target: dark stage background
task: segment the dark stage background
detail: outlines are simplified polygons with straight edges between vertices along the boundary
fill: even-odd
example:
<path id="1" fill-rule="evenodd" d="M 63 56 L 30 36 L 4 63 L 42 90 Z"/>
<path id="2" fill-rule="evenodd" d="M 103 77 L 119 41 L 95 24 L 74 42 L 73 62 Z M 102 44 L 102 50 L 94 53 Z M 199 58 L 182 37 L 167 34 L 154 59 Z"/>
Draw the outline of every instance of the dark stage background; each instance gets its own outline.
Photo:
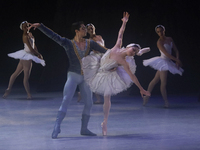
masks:
<path id="1" fill-rule="evenodd" d="M 199 2 L 194 0 L 166 0 L 168 1 L 155 0 L 103 1 L 69 1 L 65 0 L 43 1 L 11 1 L 1 0 L 0 3 L 1 28 L 0 43 L 0 85 L 6 87 L 10 76 L 14 71 L 19 61 L 8 57 L 7 54 L 18 50 L 23 49 L 22 36 L 22 32 L 19 28 L 19 24 L 25 20 L 32 23 L 37 22 L 41 22 L 59 34 L 68 38 L 73 39 L 70 28 L 73 22 L 82 20 L 86 23 L 93 23 L 96 27 L 96 33 L 102 35 L 105 41 L 106 47 L 111 48 L 114 46 L 120 26 L 123 11 L 128 11 L 131 15 L 124 34 L 123 46 L 133 42 L 138 43 L 143 47 L 150 46 L 152 51 L 140 57 L 135 57 L 137 68 L 136 75 L 143 86 L 146 90 L 149 83 L 154 76 L 156 71 L 148 67 L 142 66 L 142 60 L 160 55 L 156 45 L 158 37 L 154 30 L 155 26 L 162 23 L 166 28 L 166 36 L 171 36 L 174 40 L 180 52 L 180 58 L 183 64 L 184 71 L 183 76 L 168 74 L 168 84 L 167 88 L 169 94 L 183 94 L 198 93 L 200 88 L 199 62 L 200 38 L 199 40 L 200 26 L 199 22 L 200 7 Z M 36 39 L 36 45 L 46 61 L 46 67 L 33 63 L 32 71 L 30 79 L 30 86 L 35 87 L 38 92 L 42 92 L 61 91 L 67 78 L 68 60 L 63 48 L 53 41 L 44 35 L 38 30 L 31 30 Z M 16 81 L 14 86 L 23 86 L 22 82 L 23 74 L 21 74 Z M 134 84 L 130 89 L 130 94 L 139 94 L 139 91 Z M 159 85 L 157 85 L 152 93 L 159 93 Z"/>

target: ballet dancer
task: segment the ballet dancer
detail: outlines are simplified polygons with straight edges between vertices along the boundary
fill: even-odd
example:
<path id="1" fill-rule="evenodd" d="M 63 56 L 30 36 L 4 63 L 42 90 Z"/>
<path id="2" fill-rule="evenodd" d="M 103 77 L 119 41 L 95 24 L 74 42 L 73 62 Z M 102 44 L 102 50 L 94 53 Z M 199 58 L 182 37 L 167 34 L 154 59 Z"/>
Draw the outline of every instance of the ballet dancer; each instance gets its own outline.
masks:
<path id="1" fill-rule="evenodd" d="M 167 77 L 168 71 L 173 74 L 177 74 L 182 75 L 183 71 L 182 67 L 181 69 L 182 64 L 179 58 L 179 52 L 172 38 L 170 37 L 165 36 L 165 27 L 162 25 L 157 25 L 155 28 L 155 32 L 158 34 L 159 38 L 157 42 L 157 46 L 161 54 L 161 56 L 154 57 L 143 61 L 143 65 L 145 66 L 149 66 L 156 70 L 158 70 L 157 71 L 154 77 L 150 83 L 149 84 L 147 91 L 152 92 L 153 89 L 156 84 L 160 81 L 161 81 L 160 89 L 162 97 L 164 101 L 164 107 L 167 108 L 169 107 L 169 103 L 168 101 L 166 88 L 167 82 Z M 144 96 L 143 99 L 143 105 L 145 106 L 147 103 L 150 97 L 151 96 Z M 175 57 L 170 53 L 172 53 L 172 49 L 175 51 L 176 57 Z"/>
<path id="2" fill-rule="evenodd" d="M 64 48 L 68 57 L 70 64 L 69 68 L 68 69 L 68 77 L 64 87 L 63 94 L 63 99 L 61 105 L 57 114 L 57 116 L 52 134 L 52 138 L 55 139 L 61 131 L 60 127 L 61 123 L 65 117 L 66 115 L 67 109 L 72 99 L 77 87 L 77 85 L 80 90 L 80 93 L 84 102 L 84 106 L 82 114 L 80 135 L 84 135 L 91 136 L 96 136 L 96 134 L 92 132 L 87 128 L 90 117 L 90 111 L 92 107 L 93 103 L 92 97 L 92 93 L 90 89 L 84 80 L 83 73 L 81 67 L 81 59 L 86 56 L 93 50 L 100 51 L 98 52 L 104 53 L 106 52 L 106 48 L 102 47 L 92 40 L 87 39 L 83 38 L 85 37 L 87 33 L 86 28 L 83 22 L 79 21 L 72 24 L 72 31 L 75 37 L 71 40 L 67 38 L 63 37 L 62 37 L 51 30 L 41 23 L 42 24 L 38 23 L 31 24 L 30 28 L 32 27 L 37 28 L 48 37 L 56 42 Z"/>
<path id="3" fill-rule="evenodd" d="M 13 53 L 9 53 L 8 56 L 15 59 L 19 59 L 19 62 L 15 71 L 11 76 L 9 82 L 8 87 L 6 90 L 4 96 L 3 94 L 3 98 L 6 98 L 10 93 L 15 80 L 21 72 L 24 72 L 24 77 L 23 82 L 27 95 L 27 99 L 31 99 L 32 98 L 29 85 L 29 79 L 32 67 L 32 61 L 39 63 L 43 66 L 45 66 L 45 61 L 43 60 L 43 56 L 39 53 L 37 48 L 35 44 L 35 39 L 31 32 L 29 32 L 28 25 L 29 27 L 29 23 L 27 21 L 23 21 L 20 25 L 20 29 L 23 31 L 22 40 L 24 44 L 24 49 L 22 50 L 17 51 Z"/>
<path id="4" fill-rule="evenodd" d="M 141 49 L 139 45 L 134 43 L 130 44 L 125 48 L 121 48 L 122 44 L 123 34 L 127 23 L 129 18 L 129 13 L 124 11 L 122 21 L 122 25 L 119 31 L 117 41 L 114 47 L 110 49 L 99 59 L 95 54 L 91 54 L 86 57 L 82 58 L 82 66 L 84 74 L 84 78 L 87 83 L 92 91 L 96 93 L 100 94 L 104 96 L 104 103 L 103 105 L 104 119 L 101 125 L 102 127 L 102 133 L 104 136 L 107 135 L 107 123 L 110 110 L 111 106 L 111 96 L 119 93 L 125 90 L 131 86 L 134 82 L 136 86 L 140 89 L 141 96 L 150 96 L 150 92 L 144 90 L 140 84 L 137 78 L 134 74 L 136 69 L 135 61 L 133 56 L 137 55 L 143 55 L 141 54 L 147 52 L 150 50 L 149 48 Z"/>

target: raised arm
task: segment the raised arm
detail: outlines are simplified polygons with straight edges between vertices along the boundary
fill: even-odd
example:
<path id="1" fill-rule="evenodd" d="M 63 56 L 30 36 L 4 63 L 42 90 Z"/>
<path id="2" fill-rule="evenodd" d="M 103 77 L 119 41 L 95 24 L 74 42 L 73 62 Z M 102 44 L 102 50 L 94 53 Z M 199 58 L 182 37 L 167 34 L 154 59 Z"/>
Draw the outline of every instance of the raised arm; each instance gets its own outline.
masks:
<path id="1" fill-rule="evenodd" d="M 38 23 L 33 23 L 35 24 L 28 23 L 32 26 L 29 27 L 29 29 L 34 28 L 34 30 L 37 28 L 47 36 L 59 44 L 59 45 L 63 46 L 65 45 L 66 47 L 65 41 L 66 43 L 67 39 L 63 37 L 62 37 L 56 33 L 52 30 L 42 24 Z M 70 41 L 69 39 L 68 41 Z"/>
<path id="2" fill-rule="evenodd" d="M 126 25 L 127 21 L 128 23 L 129 16 L 130 16 L 128 12 L 124 12 L 123 15 L 122 21 L 122 25 L 119 31 L 117 41 L 114 47 L 119 48 L 121 48 L 122 44 L 123 36 Z"/>

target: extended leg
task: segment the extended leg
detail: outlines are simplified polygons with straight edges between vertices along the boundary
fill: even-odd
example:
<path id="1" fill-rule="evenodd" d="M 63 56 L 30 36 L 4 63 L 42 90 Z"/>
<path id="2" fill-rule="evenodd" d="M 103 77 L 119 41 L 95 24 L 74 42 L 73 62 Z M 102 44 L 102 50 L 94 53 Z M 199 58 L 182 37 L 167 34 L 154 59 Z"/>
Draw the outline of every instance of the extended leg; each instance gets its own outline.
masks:
<path id="1" fill-rule="evenodd" d="M 4 96 L 3 94 L 3 98 L 6 98 L 9 94 L 11 90 L 15 80 L 19 74 L 23 71 L 23 67 L 21 61 L 22 60 L 20 60 L 17 67 L 15 71 L 11 76 L 9 81 L 8 88 L 6 90 Z"/>
<path id="2" fill-rule="evenodd" d="M 153 79 L 152 80 L 149 84 L 147 91 L 149 91 L 151 93 L 155 85 L 159 82 L 160 78 L 160 71 L 157 71 Z M 143 105 L 146 105 L 147 101 L 148 103 L 149 96 L 144 96 L 143 99 Z"/>
<path id="3" fill-rule="evenodd" d="M 61 132 L 60 127 L 61 124 L 63 120 L 66 115 L 67 110 L 68 106 L 70 103 L 75 92 L 77 85 L 77 81 L 81 79 L 78 78 L 78 75 L 74 73 L 69 72 L 68 74 L 68 78 L 63 91 L 63 100 L 59 109 L 53 131 L 52 136 L 53 139 L 57 138 L 58 134 Z"/>

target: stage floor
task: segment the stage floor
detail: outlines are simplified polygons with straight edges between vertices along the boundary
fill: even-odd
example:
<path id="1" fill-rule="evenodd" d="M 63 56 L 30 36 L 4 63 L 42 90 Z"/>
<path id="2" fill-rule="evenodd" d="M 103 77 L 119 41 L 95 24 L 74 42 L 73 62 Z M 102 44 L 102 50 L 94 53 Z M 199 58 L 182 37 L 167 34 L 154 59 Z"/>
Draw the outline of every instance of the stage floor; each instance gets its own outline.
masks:
<path id="1" fill-rule="evenodd" d="M 100 125 L 103 119 L 103 113 L 102 104 L 94 104 L 91 113 L 91 118 L 89 124 L 89 129 L 98 135 L 94 137 L 84 136 L 80 136 L 81 116 L 83 108 L 83 102 L 77 103 L 77 96 L 74 97 L 71 103 L 66 116 L 61 125 L 61 132 L 58 136 L 58 139 L 51 139 L 51 135 L 59 106 L 60 106 L 62 99 L 62 92 L 32 93 L 34 98 L 31 100 L 26 100 L 26 95 L 24 89 L 14 89 L 7 99 L 0 98 L 0 150 L 83 150 L 154 150 L 200 150 L 200 102 L 198 102 L 197 95 L 193 94 L 189 95 L 169 95 L 170 108 L 166 109 L 163 107 L 164 103 L 160 95 L 152 96 L 147 106 L 143 107 L 141 97 L 137 96 L 132 96 L 120 95 L 112 97 L 112 105 L 108 123 L 108 136 L 102 136 Z M 1 88 L 1 94 L 3 95 L 4 88 Z"/>

